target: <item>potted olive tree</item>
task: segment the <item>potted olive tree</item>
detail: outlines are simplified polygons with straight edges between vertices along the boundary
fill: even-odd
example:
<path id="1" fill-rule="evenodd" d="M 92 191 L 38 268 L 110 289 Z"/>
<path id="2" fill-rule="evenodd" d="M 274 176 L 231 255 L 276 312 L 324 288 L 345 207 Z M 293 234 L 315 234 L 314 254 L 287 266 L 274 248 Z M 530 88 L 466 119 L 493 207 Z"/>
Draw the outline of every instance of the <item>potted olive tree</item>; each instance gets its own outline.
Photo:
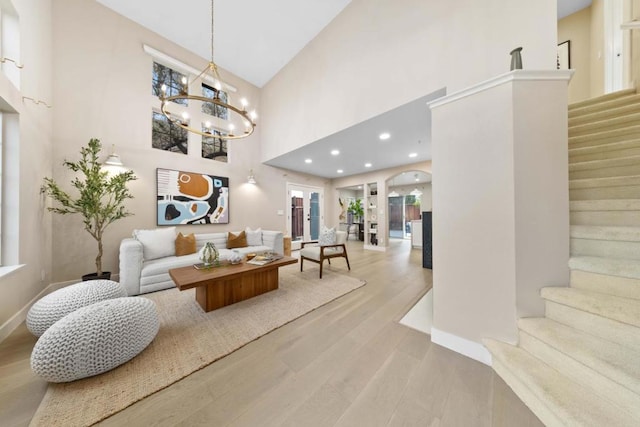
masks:
<path id="1" fill-rule="evenodd" d="M 76 162 L 65 160 L 62 165 L 78 175 L 71 182 L 71 186 L 75 188 L 77 193 L 75 197 L 66 192 L 51 178 L 46 177 L 40 190 L 55 201 L 59 206 L 49 207 L 49 211 L 61 214 L 79 214 L 83 217 L 84 229 L 97 241 L 98 251 L 95 261 L 96 272 L 83 276 L 83 280 L 100 279 L 110 279 L 110 272 L 102 272 L 102 266 L 103 244 L 102 239 L 105 229 L 112 223 L 121 218 L 132 215 L 129 211 L 125 210 L 124 203 L 126 199 L 133 198 L 127 187 L 127 183 L 137 178 L 131 170 L 111 175 L 106 171 L 101 169 L 101 165 L 98 160 L 102 145 L 98 139 L 91 139 L 86 147 L 81 148 L 80 152 L 81 158 Z"/>

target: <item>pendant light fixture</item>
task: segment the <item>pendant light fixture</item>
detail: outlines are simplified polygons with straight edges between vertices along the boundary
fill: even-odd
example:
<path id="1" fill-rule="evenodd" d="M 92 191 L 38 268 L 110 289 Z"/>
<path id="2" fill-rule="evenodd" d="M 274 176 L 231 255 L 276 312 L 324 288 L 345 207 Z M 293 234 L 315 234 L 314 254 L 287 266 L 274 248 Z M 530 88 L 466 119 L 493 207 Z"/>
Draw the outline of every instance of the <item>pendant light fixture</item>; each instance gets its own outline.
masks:
<path id="1" fill-rule="evenodd" d="M 173 124 L 193 133 L 208 137 L 214 136 L 214 129 L 208 126 L 203 130 L 196 125 L 191 126 L 188 121 L 188 117 L 177 117 L 172 115 L 168 110 L 170 101 L 191 100 L 214 104 L 228 110 L 230 119 L 233 117 L 242 121 L 243 130 L 236 134 L 235 129 L 239 126 L 231 120 L 226 125 L 226 129 L 221 127 L 216 128 L 215 130 L 220 132 L 220 138 L 227 140 L 239 139 L 247 137 L 252 134 L 256 125 L 255 121 L 257 117 L 254 109 L 250 113 L 246 110 L 248 103 L 246 99 L 242 97 L 240 108 L 231 104 L 230 100 L 225 101 L 219 95 L 223 87 L 223 83 L 218 71 L 218 68 L 214 61 L 214 0 L 211 0 L 211 58 L 209 63 L 205 69 L 189 83 L 190 86 L 199 79 L 204 80 L 208 77 L 213 79 L 213 85 L 214 89 L 212 97 L 188 94 L 180 94 L 166 97 L 166 86 L 163 85 L 160 97 L 161 103 L 161 110 L 165 117 Z"/>
<path id="2" fill-rule="evenodd" d="M 416 187 L 415 189 L 410 192 L 410 194 L 416 197 L 418 197 L 422 195 L 423 193 Z M 416 173 L 414 176 L 416 182 L 419 182 L 418 174 Z"/>

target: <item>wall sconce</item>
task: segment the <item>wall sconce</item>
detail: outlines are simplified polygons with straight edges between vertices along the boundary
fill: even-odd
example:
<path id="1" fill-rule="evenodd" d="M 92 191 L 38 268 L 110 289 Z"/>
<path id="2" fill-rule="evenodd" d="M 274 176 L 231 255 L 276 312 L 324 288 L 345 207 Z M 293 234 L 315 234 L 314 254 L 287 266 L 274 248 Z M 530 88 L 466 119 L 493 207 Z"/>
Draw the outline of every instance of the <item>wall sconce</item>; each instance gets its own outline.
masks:
<path id="1" fill-rule="evenodd" d="M 26 100 L 32 101 L 35 105 L 42 105 L 46 107 L 47 108 L 52 108 L 52 105 L 50 105 L 44 101 L 30 97 L 26 96 L 22 96 L 23 102 Z"/>
<path id="2" fill-rule="evenodd" d="M 257 182 L 254 176 L 253 171 L 251 168 L 250 173 L 247 178 L 247 183 L 250 184 L 255 185 Z"/>
<path id="3" fill-rule="evenodd" d="M 15 60 L 7 57 L 1 57 L 0 59 L 0 63 L 4 63 L 8 61 L 13 63 L 13 65 L 17 68 L 21 69 L 24 68 L 24 64 L 17 63 L 19 62 Z"/>
<path id="4" fill-rule="evenodd" d="M 107 158 L 103 164 L 102 169 L 105 170 L 111 174 L 116 174 L 124 172 L 128 170 L 124 165 L 121 160 L 118 154 L 115 153 L 115 145 L 112 146 L 111 154 Z"/>

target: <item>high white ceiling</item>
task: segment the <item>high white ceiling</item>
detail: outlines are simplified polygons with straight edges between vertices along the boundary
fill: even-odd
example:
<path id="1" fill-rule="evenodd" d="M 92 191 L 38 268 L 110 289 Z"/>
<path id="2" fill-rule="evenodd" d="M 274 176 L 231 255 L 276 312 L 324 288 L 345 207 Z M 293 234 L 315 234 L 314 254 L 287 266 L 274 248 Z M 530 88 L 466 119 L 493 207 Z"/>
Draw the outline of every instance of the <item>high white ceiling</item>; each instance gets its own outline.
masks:
<path id="1" fill-rule="evenodd" d="M 215 0 L 215 62 L 223 68 L 259 87 L 264 85 L 349 4 L 351 0 Z M 436 96 L 431 94 L 403 106 L 270 161 L 272 165 L 329 178 L 357 174 L 430 159 L 430 126 L 426 100 Z M 187 3 L 164 0 L 95 0 L 106 6 L 206 59 L 210 59 L 211 0 L 191 0 Z M 592 0 L 558 0 L 558 19 L 564 17 L 590 5 Z M 380 141 L 377 136 L 384 130 L 392 135 L 388 141 Z M 340 156 L 331 156 L 330 149 L 340 149 Z M 308 158 L 314 160 L 310 165 L 303 161 Z M 371 168 L 364 167 L 365 162 L 371 162 Z M 407 157 L 415 151 L 418 157 Z M 336 172 L 342 168 L 342 175 Z"/>
<path id="2" fill-rule="evenodd" d="M 349 4 L 351 0 L 215 0 L 214 15 L 214 57 L 216 64 L 259 87 L 264 85 Z M 181 2 L 165 0 L 96 0 L 102 4 L 206 59 L 211 59 L 211 41 L 210 34 L 211 24 L 211 0 L 192 0 Z"/>

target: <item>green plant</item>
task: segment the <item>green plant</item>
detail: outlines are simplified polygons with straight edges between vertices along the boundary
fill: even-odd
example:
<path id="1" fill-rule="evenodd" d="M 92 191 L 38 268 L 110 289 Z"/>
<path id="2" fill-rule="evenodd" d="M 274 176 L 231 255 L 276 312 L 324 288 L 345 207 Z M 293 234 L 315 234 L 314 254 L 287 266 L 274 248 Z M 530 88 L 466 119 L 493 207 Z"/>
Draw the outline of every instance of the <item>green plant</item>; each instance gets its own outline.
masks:
<path id="1" fill-rule="evenodd" d="M 362 206 L 361 199 L 358 198 L 350 202 L 348 208 L 348 212 L 352 213 L 356 219 L 363 217 L 364 213 L 363 207 Z"/>
<path id="2" fill-rule="evenodd" d="M 127 183 L 137 179 L 132 171 L 123 172 L 110 176 L 108 172 L 101 169 L 101 165 L 98 160 L 101 147 L 99 139 L 91 139 L 86 147 L 80 148 L 81 159 L 76 162 L 65 160 L 62 165 L 75 173 L 80 173 L 84 176 L 77 176 L 71 181 L 71 185 L 77 190 L 78 196 L 74 197 L 65 191 L 51 178 L 46 177 L 40 191 L 61 205 L 57 207 L 48 207 L 49 211 L 64 215 L 77 213 L 82 216 L 85 230 L 97 241 L 98 253 L 95 260 L 97 275 L 102 275 L 102 262 L 103 248 L 102 239 L 105 229 L 112 223 L 119 219 L 133 214 L 125 210 L 124 203 L 126 199 L 133 198 L 127 187 Z"/>

